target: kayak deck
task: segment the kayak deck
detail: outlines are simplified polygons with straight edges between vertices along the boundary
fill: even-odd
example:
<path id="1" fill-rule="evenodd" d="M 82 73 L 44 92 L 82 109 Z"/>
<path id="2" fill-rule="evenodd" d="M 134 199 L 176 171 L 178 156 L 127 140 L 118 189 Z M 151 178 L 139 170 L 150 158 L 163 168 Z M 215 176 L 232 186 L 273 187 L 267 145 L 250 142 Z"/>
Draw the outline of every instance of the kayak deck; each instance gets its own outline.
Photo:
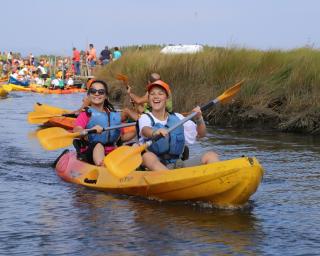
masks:
<path id="1" fill-rule="evenodd" d="M 140 196 L 151 199 L 155 199 L 163 201 L 174 201 L 187 200 L 207 202 L 220 206 L 227 206 L 242 205 L 246 203 L 252 194 L 254 194 L 262 180 L 263 173 L 263 169 L 256 158 L 245 157 L 203 165 L 183 168 L 173 170 L 153 171 L 135 171 L 123 178 L 119 179 L 114 176 L 104 167 L 99 167 L 77 160 L 75 152 L 69 152 L 60 157 L 57 163 L 56 168 L 57 175 L 66 181 L 78 184 L 94 189 L 113 193 Z"/>

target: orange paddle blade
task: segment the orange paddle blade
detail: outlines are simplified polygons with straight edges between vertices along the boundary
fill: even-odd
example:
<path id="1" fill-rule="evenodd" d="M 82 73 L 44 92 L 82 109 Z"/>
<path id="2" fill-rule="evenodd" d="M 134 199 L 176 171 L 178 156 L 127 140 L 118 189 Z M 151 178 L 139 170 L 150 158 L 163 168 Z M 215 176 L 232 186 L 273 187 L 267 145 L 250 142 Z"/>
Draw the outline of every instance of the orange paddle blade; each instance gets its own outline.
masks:
<path id="1" fill-rule="evenodd" d="M 237 83 L 233 86 L 227 90 L 222 94 L 216 98 L 216 101 L 221 103 L 223 104 L 229 102 L 229 100 L 231 100 L 233 96 L 238 93 L 241 88 L 241 87 L 244 82 L 244 80 L 241 81 Z"/>
<path id="2" fill-rule="evenodd" d="M 104 159 L 104 163 L 107 169 L 115 176 L 119 178 L 125 177 L 126 176 L 140 166 L 142 162 L 141 152 L 142 152 L 146 149 L 147 145 L 143 143 L 143 145 L 135 147 L 135 146 L 129 147 L 131 146 L 122 146 L 113 151 L 107 155 Z"/>
<path id="3" fill-rule="evenodd" d="M 128 77 L 126 75 L 122 74 L 118 73 L 120 74 L 116 74 L 116 79 L 120 81 L 123 81 L 126 85 L 128 82 Z"/>

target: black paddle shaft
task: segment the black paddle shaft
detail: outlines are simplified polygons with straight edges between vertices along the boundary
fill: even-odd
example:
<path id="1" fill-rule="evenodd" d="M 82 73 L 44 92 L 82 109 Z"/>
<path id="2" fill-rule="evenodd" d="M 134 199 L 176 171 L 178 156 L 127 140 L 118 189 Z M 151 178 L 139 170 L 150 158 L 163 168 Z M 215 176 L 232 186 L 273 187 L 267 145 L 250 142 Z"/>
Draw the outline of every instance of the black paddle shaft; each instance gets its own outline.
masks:
<path id="1" fill-rule="evenodd" d="M 134 126 L 136 125 L 136 122 L 132 122 L 130 123 L 123 124 L 115 126 L 114 126 L 103 128 L 103 131 L 107 131 L 111 130 L 116 129 L 127 127 Z M 95 129 L 91 129 L 93 130 L 84 130 L 84 133 L 82 135 L 84 136 L 88 134 L 92 134 L 97 132 L 97 130 Z"/>

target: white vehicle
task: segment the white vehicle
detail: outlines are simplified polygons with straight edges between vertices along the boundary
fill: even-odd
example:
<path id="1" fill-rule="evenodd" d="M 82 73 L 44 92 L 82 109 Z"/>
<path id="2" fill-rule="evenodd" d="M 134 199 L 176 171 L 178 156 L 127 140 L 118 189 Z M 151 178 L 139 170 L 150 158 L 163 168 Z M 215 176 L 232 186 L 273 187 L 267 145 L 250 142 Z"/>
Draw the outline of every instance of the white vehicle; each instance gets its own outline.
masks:
<path id="1" fill-rule="evenodd" d="M 182 45 L 169 45 L 164 47 L 160 52 L 164 54 L 191 54 L 201 52 L 203 51 L 203 46 L 201 45 L 184 45 L 180 44 Z"/>

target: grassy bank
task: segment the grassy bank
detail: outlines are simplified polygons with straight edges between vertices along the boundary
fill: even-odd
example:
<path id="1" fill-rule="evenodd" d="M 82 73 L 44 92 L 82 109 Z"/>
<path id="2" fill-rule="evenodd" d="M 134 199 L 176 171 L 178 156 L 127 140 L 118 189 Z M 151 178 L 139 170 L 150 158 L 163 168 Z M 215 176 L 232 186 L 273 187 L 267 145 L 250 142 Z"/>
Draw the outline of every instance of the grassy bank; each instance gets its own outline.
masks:
<path id="1" fill-rule="evenodd" d="M 96 71 L 96 76 L 106 80 L 112 85 L 113 93 L 120 97 L 124 89 L 119 82 L 115 80 L 115 74 L 122 73 L 128 76 L 135 92 L 139 94 L 144 94 L 147 77 L 150 73 L 155 72 L 161 74 L 163 80 L 169 83 L 173 92 L 173 98 L 174 110 L 178 112 L 190 110 L 194 105 L 204 103 L 220 94 L 226 89 L 239 80 L 246 79 L 241 91 L 234 101 L 227 105 L 216 107 L 206 114 L 207 120 L 213 125 L 240 127 L 255 127 L 272 128 L 283 131 L 290 131 L 316 134 L 320 133 L 320 52 L 314 49 L 302 48 L 289 51 L 263 51 L 235 48 L 205 48 L 205 52 L 189 55 L 164 55 L 159 53 L 160 48 L 151 47 L 144 49 L 128 48 L 120 60 Z"/>

